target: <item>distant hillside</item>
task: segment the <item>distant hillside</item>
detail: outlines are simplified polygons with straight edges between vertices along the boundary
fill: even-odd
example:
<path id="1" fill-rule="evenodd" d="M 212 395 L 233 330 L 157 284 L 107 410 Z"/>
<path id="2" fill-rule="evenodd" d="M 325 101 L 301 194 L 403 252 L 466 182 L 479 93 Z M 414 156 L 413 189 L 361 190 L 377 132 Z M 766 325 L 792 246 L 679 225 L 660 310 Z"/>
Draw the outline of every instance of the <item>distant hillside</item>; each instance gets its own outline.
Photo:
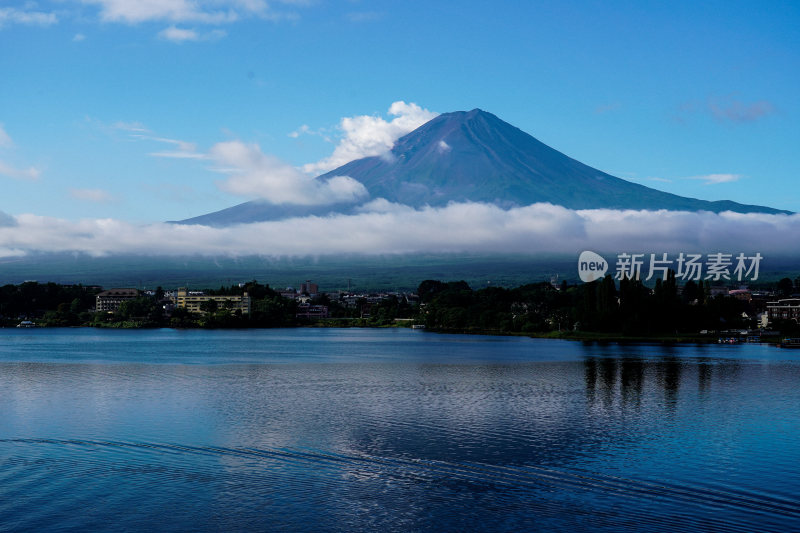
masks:
<path id="1" fill-rule="evenodd" d="M 553 276 L 574 283 L 578 282 L 577 256 L 573 254 L 500 255 L 496 254 L 461 253 L 457 254 L 420 254 L 381 256 L 335 256 L 280 259 L 254 256 L 233 258 L 187 256 L 181 257 L 133 256 L 92 257 L 87 255 L 61 254 L 40 254 L 0 260 L 0 285 L 21 283 L 27 280 L 47 282 L 99 285 L 106 287 L 175 288 L 182 286 L 210 288 L 253 280 L 278 288 L 289 286 L 297 287 L 307 279 L 313 280 L 324 291 L 344 290 L 349 286 L 355 290 L 414 290 L 424 279 L 451 280 L 465 280 L 474 288 L 493 286 L 512 287 L 549 280 Z M 782 257 L 770 256 L 768 264 L 762 266 L 758 284 L 775 282 L 784 277 L 794 279 L 800 275 L 800 252 L 794 251 Z M 614 252 L 606 254 L 599 250 L 603 256 L 612 257 Z"/>
<path id="2" fill-rule="evenodd" d="M 325 179 L 335 176 L 349 176 L 361 182 L 369 191 L 371 199 L 380 198 L 416 207 L 425 205 L 440 206 L 453 202 L 471 201 L 492 203 L 505 208 L 547 202 L 575 209 L 607 208 L 616 209 L 660 209 L 689 211 L 783 213 L 787 212 L 767 207 L 741 204 L 730 201 L 708 201 L 678 196 L 621 179 L 583 164 L 542 143 L 530 135 L 485 111 L 475 109 L 468 112 L 457 112 L 442 114 L 398 140 L 389 156 L 369 157 L 353 161 L 319 177 Z M 351 212 L 355 206 L 348 204 L 317 206 L 274 205 L 253 201 L 213 213 L 185 220 L 180 223 L 218 226 L 299 216 Z"/>

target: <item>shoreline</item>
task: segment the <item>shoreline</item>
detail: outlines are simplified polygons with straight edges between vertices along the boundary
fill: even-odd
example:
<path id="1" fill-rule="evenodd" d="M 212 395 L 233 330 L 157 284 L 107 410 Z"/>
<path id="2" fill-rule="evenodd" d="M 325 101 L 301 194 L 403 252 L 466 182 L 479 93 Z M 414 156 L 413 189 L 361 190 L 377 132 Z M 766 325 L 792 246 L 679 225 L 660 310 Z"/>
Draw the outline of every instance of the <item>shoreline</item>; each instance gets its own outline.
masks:
<path id="1" fill-rule="evenodd" d="M 441 334 L 453 334 L 483 336 L 498 336 L 523 337 L 596 343 L 603 344 L 639 344 L 643 343 L 670 344 L 763 344 L 780 345 L 783 335 L 762 336 L 760 342 L 748 342 L 743 340 L 730 343 L 720 343 L 719 339 L 735 337 L 718 334 L 714 335 L 685 334 L 648 336 L 644 335 L 630 336 L 617 333 L 583 332 L 512 332 L 488 330 L 440 329 L 425 328 L 418 331 Z M 412 329 L 408 324 L 367 324 L 365 319 L 340 319 L 334 323 L 323 321 L 307 324 L 285 325 L 270 327 L 172 327 L 160 325 L 146 325 L 132 321 L 118 325 L 87 325 L 57 326 L 39 325 L 23 327 L 15 326 L 0 326 L 0 329 L 54 329 L 61 328 L 74 329 L 81 328 L 104 329 L 144 330 L 155 329 L 196 330 L 221 330 L 230 329 L 247 330 L 319 328 L 324 329 L 346 329 L 353 328 L 376 329 Z"/>

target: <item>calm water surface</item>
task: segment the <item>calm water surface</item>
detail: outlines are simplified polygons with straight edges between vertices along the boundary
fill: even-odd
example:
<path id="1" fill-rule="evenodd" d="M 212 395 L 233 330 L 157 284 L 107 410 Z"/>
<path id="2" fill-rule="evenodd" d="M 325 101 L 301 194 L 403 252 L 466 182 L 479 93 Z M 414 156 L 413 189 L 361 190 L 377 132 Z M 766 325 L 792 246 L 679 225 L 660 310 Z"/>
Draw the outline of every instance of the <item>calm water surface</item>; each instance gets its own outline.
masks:
<path id="1" fill-rule="evenodd" d="M 411 330 L 313 329 L 242 331 L 0 330 L 0 531 L 172 530 L 445 531 L 800 531 L 800 352 L 763 345 L 721 346 L 602 345 L 538 339 L 440 335 Z"/>

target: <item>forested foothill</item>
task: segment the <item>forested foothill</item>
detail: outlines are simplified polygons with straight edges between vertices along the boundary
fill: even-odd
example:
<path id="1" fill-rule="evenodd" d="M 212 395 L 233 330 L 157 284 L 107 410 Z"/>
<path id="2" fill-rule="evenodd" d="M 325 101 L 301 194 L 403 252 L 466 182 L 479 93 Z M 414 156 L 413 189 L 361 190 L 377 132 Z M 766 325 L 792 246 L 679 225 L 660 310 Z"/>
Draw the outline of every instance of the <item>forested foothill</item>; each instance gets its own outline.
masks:
<path id="1" fill-rule="evenodd" d="M 595 282 L 573 285 L 563 282 L 558 285 L 547 282 L 529 284 L 514 288 L 490 287 L 475 290 L 464 281 L 425 280 L 417 288 L 418 300 L 406 298 L 403 294 L 383 294 L 375 298 L 346 298 L 335 293 L 318 294 L 313 303 L 327 307 L 327 318 L 298 318 L 298 302 L 257 281 L 202 291 L 209 296 L 240 296 L 246 292 L 251 298 L 250 314 L 227 307 L 224 300 L 204 302 L 201 313 L 192 313 L 175 305 L 161 288 L 122 303 L 117 312 L 94 312 L 96 295 L 103 290 L 98 286 L 28 282 L 0 287 L 0 326 L 13 327 L 25 322 L 48 327 L 79 326 L 107 327 L 246 328 L 317 326 L 357 326 L 370 327 L 423 325 L 432 331 L 591 338 L 696 337 L 704 330 L 709 335 L 736 329 L 755 330 L 759 325 L 756 321 L 766 302 L 800 293 L 800 279 L 785 278 L 759 288 L 764 295 L 761 300 L 746 301 L 727 295 L 712 295 L 712 287 L 708 281 L 691 281 L 679 286 L 671 270 L 665 280 L 657 280 L 652 288 L 632 279 L 616 280 L 609 275 Z M 800 336 L 800 326 L 793 320 L 771 322 L 768 328 L 784 335 Z"/>
<path id="2" fill-rule="evenodd" d="M 496 287 L 473 290 L 464 282 L 423 281 L 418 290 L 421 304 L 420 318 L 427 328 L 440 331 L 477 332 L 508 334 L 543 334 L 568 337 L 573 336 L 665 337 L 698 336 L 702 330 L 708 335 L 730 330 L 757 329 L 756 318 L 760 311 L 758 301 L 746 301 L 727 295 L 713 295 L 709 281 L 690 281 L 679 287 L 671 270 L 665 280 L 658 279 L 652 288 L 638 280 L 628 279 L 616 280 L 609 275 L 597 281 L 577 285 L 542 283 L 530 284 L 511 289 Z M 790 296 L 794 290 L 800 290 L 800 278 L 795 287 L 790 278 L 784 278 L 775 286 L 769 288 L 770 300 Z M 781 321 L 770 324 L 770 328 L 785 334 L 800 334 L 797 322 Z"/>

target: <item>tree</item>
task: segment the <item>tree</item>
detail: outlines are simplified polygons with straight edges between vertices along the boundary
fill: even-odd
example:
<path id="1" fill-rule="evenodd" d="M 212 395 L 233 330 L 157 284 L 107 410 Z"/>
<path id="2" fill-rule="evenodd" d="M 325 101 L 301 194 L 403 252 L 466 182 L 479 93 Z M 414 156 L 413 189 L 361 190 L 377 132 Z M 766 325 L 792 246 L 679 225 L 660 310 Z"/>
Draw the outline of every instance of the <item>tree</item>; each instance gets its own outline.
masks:
<path id="1" fill-rule="evenodd" d="M 793 290 L 793 284 L 791 278 L 782 278 L 778 283 L 777 287 L 782 296 L 787 297 L 791 295 Z"/>
<path id="2" fill-rule="evenodd" d="M 211 299 L 205 300 L 200 303 L 200 310 L 206 313 L 212 314 L 216 312 L 218 308 L 218 304 L 216 300 Z"/>

